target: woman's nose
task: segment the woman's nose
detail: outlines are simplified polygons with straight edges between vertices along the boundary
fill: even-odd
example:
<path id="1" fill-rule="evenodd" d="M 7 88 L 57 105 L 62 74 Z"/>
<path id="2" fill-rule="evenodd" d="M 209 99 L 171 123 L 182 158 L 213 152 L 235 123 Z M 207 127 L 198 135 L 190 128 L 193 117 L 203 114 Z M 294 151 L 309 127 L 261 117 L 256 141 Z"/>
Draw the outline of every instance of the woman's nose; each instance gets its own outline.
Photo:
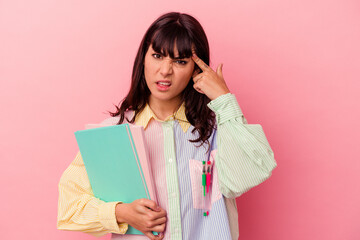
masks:
<path id="1" fill-rule="evenodd" d="M 160 67 L 160 73 L 164 76 L 171 74 L 172 74 L 173 69 L 173 65 L 171 60 L 163 60 Z"/>

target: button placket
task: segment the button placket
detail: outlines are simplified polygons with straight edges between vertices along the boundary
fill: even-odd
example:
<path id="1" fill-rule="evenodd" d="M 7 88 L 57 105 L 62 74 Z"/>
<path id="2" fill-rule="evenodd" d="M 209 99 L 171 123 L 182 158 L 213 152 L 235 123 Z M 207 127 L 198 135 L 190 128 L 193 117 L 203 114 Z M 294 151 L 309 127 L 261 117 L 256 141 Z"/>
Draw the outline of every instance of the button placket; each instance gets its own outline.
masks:
<path id="1" fill-rule="evenodd" d="M 166 178 L 168 194 L 168 202 L 169 210 L 168 214 L 170 222 L 171 239 L 182 239 L 181 224 L 180 203 L 179 194 L 179 190 L 176 159 L 175 148 L 174 132 L 173 131 L 174 121 L 167 121 L 162 124 L 164 136 L 164 154 L 165 160 Z"/>

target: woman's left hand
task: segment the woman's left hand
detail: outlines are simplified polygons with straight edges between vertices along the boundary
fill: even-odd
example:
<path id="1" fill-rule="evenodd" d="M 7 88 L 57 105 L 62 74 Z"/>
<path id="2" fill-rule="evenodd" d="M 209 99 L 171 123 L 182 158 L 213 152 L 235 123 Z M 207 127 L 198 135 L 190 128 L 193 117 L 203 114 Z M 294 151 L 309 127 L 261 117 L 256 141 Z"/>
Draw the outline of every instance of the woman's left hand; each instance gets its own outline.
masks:
<path id="1" fill-rule="evenodd" d="M 222 95 L 230 92 L 224 80 L 222 72 L 222 68 L 223 64 L 220 64 L 217 68 L 216 72 L 212 69 L 205 63 L 193 52 L 192 58 L 194 61 L 200 68 L 203 72 L 202 73 L 194 72 L 193 77 L 194 84 L 193 87 L 199 92 L 205 94 L 211 101 Z"/>

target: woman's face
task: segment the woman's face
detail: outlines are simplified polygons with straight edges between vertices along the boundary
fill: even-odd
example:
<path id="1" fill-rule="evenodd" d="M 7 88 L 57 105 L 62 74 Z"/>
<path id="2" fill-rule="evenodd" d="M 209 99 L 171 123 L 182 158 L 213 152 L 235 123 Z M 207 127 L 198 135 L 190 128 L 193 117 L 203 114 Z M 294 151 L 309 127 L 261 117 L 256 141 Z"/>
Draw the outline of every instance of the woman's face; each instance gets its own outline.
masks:
<path id="1" fill-rule="evenodd" d="M 151 94 L 150 98 L 155 99 L 162 101 L 169 101 L 180 100 L 181 93 L 185 88 L 190 80 L 193 73 L 194 67 L 194 62 L 191 58 L 175 59 L 179 56 L 176 44 L 174 50 L 174 54 L 175 58 L 173 60 L 169 55 L 165 57 L 160 53 L 154 51 L 151 44 L 150 45 L 144 59 L 144 72 L 145 78 L 147 85 L 150 90 Z"/>

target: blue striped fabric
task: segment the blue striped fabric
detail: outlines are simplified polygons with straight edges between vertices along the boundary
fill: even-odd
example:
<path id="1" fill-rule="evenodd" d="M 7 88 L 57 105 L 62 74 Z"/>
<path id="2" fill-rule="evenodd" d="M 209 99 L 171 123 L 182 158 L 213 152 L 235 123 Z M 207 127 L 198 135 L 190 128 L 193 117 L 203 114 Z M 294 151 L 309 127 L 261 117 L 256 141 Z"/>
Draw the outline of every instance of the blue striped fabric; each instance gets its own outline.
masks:
<path id="1" fill-rule="evenodd" d="M 192 143 L 187 140 L 190 139 L 194 139 L 198 136 L 191 133 L 194 127 L 192 125 L 185 134 L 177 122 L 174 125 L 174 135 L 177 140 L 176 143 L 176 154 L 177 168 L 180 190 L 180 205 L 182 221 L 182 239 L 202 239 L 206 240 L 213 239 L 231 239 L 231 234 L 228 215 L 227 214 L 225 202 L 223 197 L 213 203 L 209 216 L 203 216 L 204 209 L 195 209 L 192 201 L 193 194 L 190 177 L 189 159 L 192 159 L 200 161 L 208 161 L 210 152 L 216 147 L 216 142 L 214 138 L 214 131 L 209 140 L 211 144 L 210 151 L 204 147 L 196 147 L 197 143 Z M 230 219 L 233 221 L 237 221 L 237 219 Z M 201 195 L 202 193 L 194 192 Z"/>

